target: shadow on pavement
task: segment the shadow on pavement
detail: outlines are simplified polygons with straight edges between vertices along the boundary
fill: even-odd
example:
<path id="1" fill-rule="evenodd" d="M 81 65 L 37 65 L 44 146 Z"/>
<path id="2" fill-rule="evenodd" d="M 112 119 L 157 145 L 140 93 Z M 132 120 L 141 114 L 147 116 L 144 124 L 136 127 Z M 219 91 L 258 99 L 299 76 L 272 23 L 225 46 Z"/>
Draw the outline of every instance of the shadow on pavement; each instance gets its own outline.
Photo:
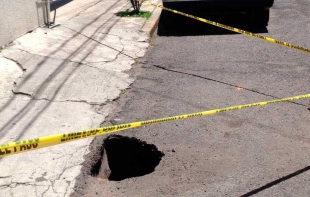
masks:
<path id="1" fill-rule="evenodd" d="M 27 116 L 31 109 L 35 107 L 36 103 L 40 96 L 57 76 L 67 65 L 70 60 L 78 55 L 85 48 L 91 44 L 91 43 L 96 42 L 97 44 L 90 48 L 83 56 L 83 57 L 76 67 L 72 71 L 72 72 L 61 81 L 58 82 L 55 92 L 50 94 L 50 99 L 47 99 L 45 104 L 43 104 L 42 108 L 35 113 L 32 117 L 28 117 L 28 121 L 24 126 L 20 128 L 20 132 L 16 135 L 14 140 L 17 141 L 21 139 L 26 131 L 36 122 L 39 117 L 52 103 L 61 89 L 66 82 L 77 70 L 80 66 L 83 61 L 89 56 L 96 47 L 102 43 L 98 41 L 93 38 L 96 34 L 100 33 L 106 27 L 109 33 L 112 28 L 119 20 L 119 19 L 110 24 L 108 23 L 117 16 L 114 15 L 109 18 L 105 20 L 103 20 L 101 25 L 97 28 L 94 31 L 88 38 L 87 40 L 83 42 L 59 64 L 53 73 L 50 74 L 42 83 L 37 85 L 38 86 L 36 92 L 32 95 L 30 100 L 7 121 L 2 124 L 0 128 L 0 136 L 1 138 L 7 135 L 8 131 L 9 131 L 15 127 L 15 122 Z M 57 53 L 59 50 L 73 42 L 72 40 L 78 36 L 81 36 L 83 31 L 97 21 L 101 20 L 101 17 L 110 10 L 114 8 L 122 1 L 118 0 L 87 24 L 79 29 L 75 30 L 68 28 L 64 26 L 58 26 L 64 28 L 71 29 L 74 33 L 71 37 L 66 40 L 56 49 L 48 55 L 40 62 L 36 65 L 34 71 L 30 73 L 21 81 L 19 86 L 22 87 L 28 81 L 31 76 L 35 74 L 37 70 L 47 62 L 53 54 Z M 0 107 L 0 113 L 1 113 L 12 104 L 16 97 L 14 96 Z M 113 48 L 106 45 L 106 47 Z M 103 40 L 105 36 L 101 38 Z M 120 10 L 124 8 L 122 7 Z M 122 53 L 121 51 L 118 52 Z"/>
<path id="2" fill-rule="evenodd" d="M 218 35 L 233 34 L 237 34 L 237 33 L 230 31 L 198 21 L 184 16 L 167 11 L 163 10 L 160 17 L 158 27 L 158 32 L 157 32 L 159 36 L 188 36 L 211 35 Z M 200 11 L 193 14 L 193 15 L 209 20 L 220 23 L 230 26 L 255 33 L 268 33 L 266 26 L 259 26 L 254 24 L 249 18 L 246 14 L 240 13 L 233 13 L 213 14 L 209 14 L 205 12 Z"/>
<path id="3" fill-rule="evenodd" d="M 252 196 L 267 189 L 272 187 L 282 182 L 292 178 L 301 174 L 309 170 L 310 170 L 310 166 L 308 166 L 304 168 L 296 171 L 290 174 L 275 180 L 264 185 L 247 193 L 243 195 L 240 196 L 242 197 L 247 197 Z"/>
<path id="4" fill-rule="evenodd" d="M 74 0 L 55 0 L 57 1 L 52 1 L 51 4 L 51 9 L 49 10 L 53 11 L 59 8 L 60 7 L 61 7 L 67 4 L 68 3 L 69 3 Z"/>

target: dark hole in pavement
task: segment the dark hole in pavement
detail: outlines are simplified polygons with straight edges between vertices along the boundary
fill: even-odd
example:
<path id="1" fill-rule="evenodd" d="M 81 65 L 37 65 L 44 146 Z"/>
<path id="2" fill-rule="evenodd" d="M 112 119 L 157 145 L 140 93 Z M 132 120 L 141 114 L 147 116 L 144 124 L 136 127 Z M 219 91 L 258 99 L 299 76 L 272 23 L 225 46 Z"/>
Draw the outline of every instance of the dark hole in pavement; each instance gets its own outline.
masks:
<path id="1" fill-rule="evenodd" d="M 98 175 L 102 178 L 107 178 L 112 181 L 120 181 L 128 178 L 142 176 L 153 172 L 158 164 L 160 163 L 161 159 L 165 154 L 158 150 L 156 146 L 152 144 L 148 144 L 145 142 L 133 137 L 128 137 L 117 135 L 112 135 L 104 140 L 104 149 L 102 152 L 102 158 L 93 166 L 92 171 L 92 175 Z M 109 168 L 107 170 L 107 163 Z"/>

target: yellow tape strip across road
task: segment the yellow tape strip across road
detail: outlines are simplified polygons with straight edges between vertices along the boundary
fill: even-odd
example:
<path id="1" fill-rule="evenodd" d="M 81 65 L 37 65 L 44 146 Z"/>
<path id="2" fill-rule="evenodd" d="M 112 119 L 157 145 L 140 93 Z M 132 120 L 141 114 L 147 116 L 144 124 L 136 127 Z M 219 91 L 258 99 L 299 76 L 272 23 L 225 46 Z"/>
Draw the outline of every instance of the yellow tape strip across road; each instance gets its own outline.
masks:
<path id="1" fill-rule="evenodd" d="M 108 134 L 127 129 L 148 125 L 156 123 L 164 122 L 194 117 L 215 114 L 217 113 L 243 109 L 257 106 L 261 106 L 274 103 L 297 100 L 301 99 L 310 98 L 310 94 L 305 94 L 307 95 L 303 95 L 286 98 L 274 100 L 260 102 L 223 108 L 205 111 L 196 113 L 186 114 L 175 116 L 163 118 L 123 124 L 94 129 L 75 132 L 54 135 L 37 138 L 24 140 L 13 142 L 5 143 L 0 145 L 0 157 L 2 157 L 38 149 L 55 145 L 73 141 L 86 138 Z"/>
<path id="2" fill-rule="evenodd" d="M 242 34 L 256 38 L 267 41 L 273 43 L 291 48 L 305 52 L 310 53 L 310 49 L 285 42 L 268 37 L 263 36 L 246 31 L 236 28 L 219 23 L 215 22 L 202 18 L 198 17 L 188 14 L 175 10 L 164 7 L 160 5 L 154 4 L 150 2 L 146 1 L 144 1 L 145 4 L 157 7 L 162 9 L 165 10 L 191 18 L 208 24 L 215 26 L 232 31 L 238 33 Z"/>

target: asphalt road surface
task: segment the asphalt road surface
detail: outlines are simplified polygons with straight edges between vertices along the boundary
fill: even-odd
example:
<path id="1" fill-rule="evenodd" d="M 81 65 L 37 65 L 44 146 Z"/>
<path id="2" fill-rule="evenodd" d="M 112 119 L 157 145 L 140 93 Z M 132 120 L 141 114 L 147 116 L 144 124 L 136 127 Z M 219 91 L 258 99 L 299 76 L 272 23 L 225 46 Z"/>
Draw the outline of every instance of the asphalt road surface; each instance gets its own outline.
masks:
<path id="1" fill-rule="evenodd" d="M 119 181 L 100 181 L 88 178 L 83 189 L 83 194 L 105 196 L 253 196 L 310 196 L 310 113 L 307 109 L 309 98 L 291 103 L 288 102 L 222 113 L 214 115 L 158 124 L 126 131 L 119 134 L 137 138 L 154 145 L 165 154 L 152 173 Z M 310 54 L 305 53 L 238 34 L 232 34 L 204 24 L 189 21 L 180 16 L 172 28 L 161 19 L 157 35 L 153 39 L 151 48 L 141 64 L 133 70 L 136 80 L 130 90 L 118 102 L 120 112 L 111 117 L 121 122 L 127 122 L 151 119 L 243 104 L 310 93 Z M 228 25 L 233 25 L 284 41 L 310 48 L 310 2 L 306 0 L 277 0 L 271 10 L 268 28 L 254 27 L 241 15 L 232 15 L 210 16 L 213 20 L 223 22 Z"/>

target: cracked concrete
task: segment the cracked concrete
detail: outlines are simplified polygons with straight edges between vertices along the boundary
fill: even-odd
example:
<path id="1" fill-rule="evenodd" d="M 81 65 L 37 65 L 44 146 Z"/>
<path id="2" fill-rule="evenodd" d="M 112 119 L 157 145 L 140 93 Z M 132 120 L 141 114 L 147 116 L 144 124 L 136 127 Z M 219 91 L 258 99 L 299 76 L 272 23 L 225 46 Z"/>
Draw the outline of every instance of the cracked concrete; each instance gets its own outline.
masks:
<path id="1" fill-rule="evenodd" d="M 110 101 L 117 99 L 124 89 L 128 89 L 133 81 L 129 74 L 124 72 L 131 69 L 137 58 L 143 57 L 149 45 L 149 37 L 144 33 L 139 31 L 147 19 L 139 18 L 120 18 L 114 14 L 130 7 L 130 3 L 122 0 L 117 1 L 111 0 L 104 1 L 80 0 L 75 0 L 61 7 L 57 11 L 56 26 L 50 29 L 40 28 L 16 40 L 0 52 L 0 137 L 1 143 L 99 127 L 115 107 Z M 2 169 L 0 173 L 0 196 L 41 196 L 66 197 L 71 195 L 78 175 L 80 173 L 84 157 L 89 151 L 89 146 L 93 139 L 84 139 L 78 141 L 2 158 L 0 162 Z"/>
<path id="2" fill-rule="evenodd" d="M 44 99 L 52 101 L 83 101 L 96 104 L 104 103 L 108 100 L 112 100 L 118 97 L 120 90 L 127 88 L 133 81 L 127 73 L 118 72 L 95 68 L 83 64 L 79 64 L 52 58 L 50 58 L 45 62 L 50 65 L 47 67 L 40 66 L 40 67 L 35 66 L 28 69 L 23 76 L 20 77 L 16 82 L 16 87 L 12 90 L 16 93 L 28 95 L 35 99 Z M 38 65 L 46 58 L 39 55 L 37 58 L 33 58 L 25 64 Z M 48 83 L 52 81 L 54 83 Z"/>
<path id="3" fill-rule="evenodd" d="M 23 72 L 18 65 L 14 62 L 8 59 L 0 57 L 0 74 L 1 72 L 0 79 L 0 99 L 8 98 L 12 97 L 13 94 L 12 91 L 11 91 L 14 86 L 14 79 L 15 79 L 20 76 Z"/>

